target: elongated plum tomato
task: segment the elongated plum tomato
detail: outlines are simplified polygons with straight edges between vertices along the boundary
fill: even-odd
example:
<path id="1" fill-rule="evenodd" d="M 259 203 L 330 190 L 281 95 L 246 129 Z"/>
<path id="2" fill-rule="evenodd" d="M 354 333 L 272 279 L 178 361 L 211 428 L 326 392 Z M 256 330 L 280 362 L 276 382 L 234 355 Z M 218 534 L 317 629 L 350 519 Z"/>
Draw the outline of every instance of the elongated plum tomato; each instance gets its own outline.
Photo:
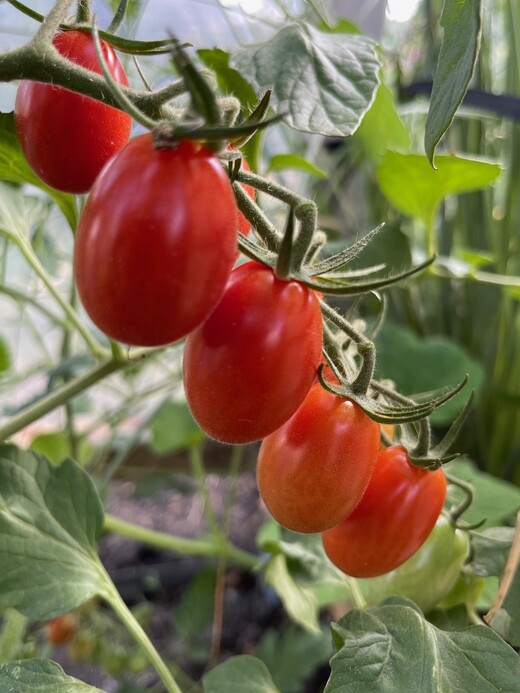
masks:
<path id="1" fill-rule="evenodd" d="M 221 301 L 209 318 L 187 338 L 184 353 L 184 384 L 188 403 L 195 418 L 207 435 L 227 443 L 246 443 L 261 439 L 278 428 L 293 414 L 304 399 L 314 379 L 321 352 L 322 338 L 322 322 L 319 304 L 314 292 L 296 281 L 282 281 L 268 268 L 255 262 L 247 262 L 232 272 Z"/>
<path id="2" fill-rule="evenodd" d="M 112 338 L 132 345 L 151 346 L 164 345 L 185 336 L 207 317 L 221 298 L 236 256 L 237 232 L 237 209 L 231 185 L 223 167 L 213 153 L 197 144 L 185 140 L 169 148 L 155 148 L 152 135 L 146 134 L 131 140 L 109 163 L 96 180 L 81 217 L 75 241 L 74 264 L 77 285 L 84 308 L 98 328 Z"/>
<path id="3" fill-rule="evenodd" d="M 303 533 L 320 532 L 335 525 L 355 508 L 366 488 L 378 453 L 380 441 L 380 425 L 369 418 L 355 403 L 327 391 L 319 383 L 315 383 L 297 412 L 280 428 L 264 439 L 260 448 L 257 466 L 257 481 L 260 494 L 273 517 L 286 528 Z"/>
<path id="4" fill-rule="evenodd" d="M 129 141 L 132 120 L 128 114 L 93 99 L 50 84 L 23 80 L 18 87 L 14 111 L 16 129 L 21 146 L 28 163 L 41 180 L 51 187 L 70 193 L 83 193 L 90 190 L 95 179 L 107 161 Z M 101 72 L 92 36 L 84 32 L 73 30 L 56 34 L 53 40 L 54 47 L 70 61 L 97 73 Z M 103 56 L 115 81 L 125 85 L 129 84 L 125 72 L 114 51 L 107 43 L 102 41 Z"/>
<path id="5" fill-rule="evenodd" d="M 323 533 L 322 538 L 325 551 L 332 562 L 345 573 L 354 577 L 373 577 L 387 573 L 402 564 L 418 550 L 427 538 L 435 525 L 444 504 L 447 488 L 445 476 L 441 468 L 433 472 L 414 466 L 410 461 L 406 450 L 400 446 L 391 446 L 379 453 L 369 484 L 358 506 L 339 524 Z"/>

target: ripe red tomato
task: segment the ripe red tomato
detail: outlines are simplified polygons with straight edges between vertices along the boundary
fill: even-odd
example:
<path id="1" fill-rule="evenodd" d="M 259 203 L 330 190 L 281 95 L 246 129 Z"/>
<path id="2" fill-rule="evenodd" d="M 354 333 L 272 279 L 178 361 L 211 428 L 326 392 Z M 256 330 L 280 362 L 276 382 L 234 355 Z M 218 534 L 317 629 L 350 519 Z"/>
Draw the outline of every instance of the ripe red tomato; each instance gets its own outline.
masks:
<path id="1" fill-rule="evenodd" d="M 366 488 L 379 450 L 380 430 L 379 424 L 373 421 L 353 402 L 326 391 L 319 383 L 315 383 L 297 412 L 280 428 L 263 440 L 260 450 L 257 467 L 257 480 L 260 494 L 272 515 L 280 524 L 296 532 L 320 532 L 335 525 L 355 508 Z"/>
<path id="2" fill-rule="evenodd" d="M 379 453 L 369 484 L 359 504 L 352 513 L 336 526 L 324 532 L 322 536 L 324 549 L 331 561 L 346 574 L 355 577 L 373 577 L 389 572 L 403 563 L 419 549 L 434 527 L 445 501 L 447 484 L 442 468 L 432 472 L 412 465 L 405 449 L 400 446 L 391 446 Z"/>
<path id="3" fill-rule="evenodd" d="M 322 321 L 320 308 L 314 292 L 296 281 L 284 281 L 277 278 L 271 269 L 255 262 L 247 262 L 232 272 L 222 299 L 207 321 L 190 334 L 186 342 L 184 354 L 184 384 L 188 402 L 195 419 L 207 434 L 221 441 L 235 444 L 259 440 L 278 428 L 294 413 L 305 397 L 313 381 L 321 353 L 322 337 Z"/>
<path id="4" fill-rule="evenodd" d="M 51 620 L 46 624 L 45 633 L 48 641 L 55 645 L 63 644 L 72 638 L 76 631 L 77 627 L 77 618 L 72 614 L 64 614 Z"/>
<path id="5" fill-rule="evenodd" d="M 17 134 L 26 159 L 39 178 L 51 187 L 69 193 L 83 193 L 88 191 L 105 163 L 128 142 L 131 129 L 131 119 L 128 114 L 90 98 L 50 84 L 24 80 L 20 84 L 17 92 L 14 111 Z M 92 36 L 84 32 L 73 30 L 59 33 L 52 39 L 56 49 L 69 60 L 94 72 L 101 74 Z M 126 74 L 114 51 L 107 43 L 102 41 L 103 55 L 112 75 L 116 81 L 124 85 L 128 84 Z"/>
<path id="6" fill-rule="evenodd" d="M 97 179 L 83 211 L 76 236 L 74 264 L 79 294 L 88 315 L 101 330 L 114 339 L 133 345 L 156 346 L 170 343 L 186 335 L 208 316 L 220 299 L 236 257 L 237 237 L 237 209 L 231 185 L 223 167 L 215 155 L 200 145 L 187 141 L 170 148 L 155 148 L 150 133 L 135 138 L 109 162 Z"/>

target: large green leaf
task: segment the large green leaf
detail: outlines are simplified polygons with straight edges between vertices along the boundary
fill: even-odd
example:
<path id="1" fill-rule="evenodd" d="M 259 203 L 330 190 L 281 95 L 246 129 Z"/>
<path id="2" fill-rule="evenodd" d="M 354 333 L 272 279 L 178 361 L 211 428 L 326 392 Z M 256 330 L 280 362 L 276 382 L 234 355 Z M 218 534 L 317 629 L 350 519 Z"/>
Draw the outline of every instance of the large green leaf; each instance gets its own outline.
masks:
<path id="1" fill-rule="evenodd" d="M 281 693 L 274 684 L 271 676 L 264 663 L 252 656 L 242 655 L 233 657 L 216 667 L 203 677 L 203 687 L 204 693 L 249 693 Z"/>
<path id="2" fill-rule="evenodd" d="M 450 474 L 470 483 L 473 488 L 474 498 L 471 506 L 464 514 L 463 519 L 471 524 L 485 520 L 484 527 L 490 527 L 502 524 L 505 519 L 516 513 L 520 506 L 520 489 L 507 482 L 481 471 L 471 462 L 467 460 L 457 460 L 448 464 L 445 468 Z M 462 498 L 462 492 L 450 488 L 450 494 Z"/>
<path id="3" fill-rule="evenodd" d="M 368 157 L 376 163 L 380 161 L 388 149 L 405 152 L 409 150 L 410 138 L 407 130 L 397 112 L 393 93 L 386 84 L 381 83 L 377 91 L 375 100 L 363 119 L 355 135 L 355 139 L 360 141 Z"/>
<path id="4" fill-rule="evenodd" d="M 472 75 L 479 51 L 481 31 L 482 0 L 445 0 L 441 22 L 444 33 L 431 95 L 430 105 L 425 127 L 425 149 L 429 160 L 433 165 L 434 149 L 450 125 L 457 109 L 462 102 Z"/>
<path id="5" fill-rule="evenodd" d="M 432 225 L 438 205 L 446 196 L 486 188 L 496 180 L 501 170 L 499 165 L 488 161 L 451 156 L 438 156 L 436 160 L 437 170 L 431 168 L 426 156 L 417 154 L 404 154 L 394 151 L 388 151 L 376 171 L 377 180 L 383 193 L 395 208 L 407 215 L 421 219 L 428 228 Z"/>
<path id="6" fill-rule="evenodd" d="M 490 624 L 502 637 L 514 647 L 520 647 L 520 568 L 517 568 L 512 581 L 499 610 L 491 621 Z"/>
<path id="7" fill-rule="evenodd" d="M 475 575 L 483 577 L 495 576 L 499 577 L 502 575 L 513 539 L 514 531 L 513 527 L 492 527 L 485 530 L 471 532 L 471 566 Z"/>
<path id="8" fill-rule="evenodd" d="M 6 119 L 13 114 L 4 114 L 0 122 L 0 180 L 8 181 L 16 183 L 28 183 L 44 190 L 54 201 L 62 211 L 72 229 L 76 228 L 78 215 L 75 197 L 69 194 L 63 193 L 46 186 L 36 175 L 29 166 L 23 154 L 14 131 L 14 126 Z"/>
<path id="9" fill-rule="evenodd" d="M 96 595 L 106 595 L 110 587 L 94 546 L 102 527 L 103 514 L 100 500 L 92 480 L 74 461 L 68 459 L 56 467 L 41 455 L 22 451 L 8 445 L 0 447 L 0 563 L 3 567 L 0 573 L 0 607 L 14 607 L 30 618 L 47 620 L 75 608 Z"/>
<path id="10" fill-rule="evenodd" d="M 427 693 L 456 693 L 462 691 L 474 691 L 480 693 L 512 692 L 520 690 L 518 656 L 503 640 L 487 627 L 474 626 L 458 631 L 443 632 L 425 620 L 421 612 L 410 606 L 396 603 L 386 605 L 367 611 L 353 610 L 337 624 L 333 625 L 333 637 L 338 652 L 331 658 L 331 674 L 324 693 L 395 693 L 399 691 Z"/>
<path id="11" fill-rule="evenodd" d="M 377 336 L 376 343 L 378 353 L 377 374 L 379 378 L 388 378 L 395 382 L 398 390 L 404 394 L 411 394 L 425 392 L 449 385 L 453 386 L 462 380 L 465 374 L 469 374 L 469 386 L 478 389 L 483 380 L 483 371 L 481 366 L 476 362 L 460 347 L 445 337 L 436 336 L 420 339 L 408 329 L 387 322 Z M 468 396 L 468 392 L 464 390 L 433 413 L 430 421 L 439 426 L 449 425 L 456 417 Z"/>
<path id="12" fill-rule="evenodd" d="M 4 693 L 103 693 L 100 689 L 93 687 L 67 675 L 59 665 L 49 660 L 38 659 L 14 661 L 0 666 L 0 690 Z"/>
<path id="13" fill-rule="evenodd" d="M 372 103 L 379 81 L 378 73 L 380 65 L 374 42 L 366 37 L 349 34 L 338 34 L 324 33 L 307 24 L 299 23 L 286 26 L 267 42 L 243 47 L 233 50 L 229 64 L 238 70 L 260 93 L 272 88 L 272 104 L 277 113 L 286 114 L 285 122 L 298 130 L 330 136 L 348 136 L 354 132 Z"/>

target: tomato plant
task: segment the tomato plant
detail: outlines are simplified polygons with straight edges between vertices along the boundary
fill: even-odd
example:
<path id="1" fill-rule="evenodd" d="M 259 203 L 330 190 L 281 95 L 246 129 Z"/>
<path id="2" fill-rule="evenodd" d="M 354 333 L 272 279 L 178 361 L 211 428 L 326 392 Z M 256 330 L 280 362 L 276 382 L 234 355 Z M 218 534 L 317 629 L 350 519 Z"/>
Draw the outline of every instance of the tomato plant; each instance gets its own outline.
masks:
<path id="1" fill-rule="evenodd" d="M 426 613 L 448 595 L 461 575 L 461 570 L 469 551 L 469 541 L 467 533 L 455 528 L 449 518 L 441 514 L 428 538 L 415 553 L 396 569 L 377 577 L 360 579 L 358 583 L 368 604 L 376 605 L 392 595 L 399 595 L 411 599 Z"/>
<path id="2" fill-rule="evenodd" d="M 398 567 L 418 550 L 434 527 L 445 501 L 447 485 L 442 468 L 432 472 L 415 466 L 411 463 L 405 449 L 400 446 L 391 446 L 378 454 L 370 481 L 358 506 L 339 524 L 324 532 L 322 538 L 325 551 L 332 562 L 345 573 L 354 577 L 371 577 L 384 574 Z"/>
<path id="3" fill-rule="evenodd" d="M 288 420 L 304 399 L 314 379 L 321 353 L 322 321 L 319 303 L 313 291 L 298 282 L 279 280 L 271 269 L 255 262 L 248 262 L 233 271 L 220 302 L 206 322 L 188 336 L 185 347 L 183 371 L 186 396 L 195 419 L 208 435 L 226 443 L 243 443 L 258 440 L 271 433 Z"/>
<path id="4" fill-rule="evenodd" d="M 247 218 L 245 217 L 243 213 L 239 211 L 238 218 L 239 227 L 239 231 L 243 234 L 247 236 L 251 229 L 251 225 Z M 243 188 L 252 200 L 254 201 L 256 196 L 256 190 L 251 186 L 246 184 L 242 184 Z M 242 159 L 241 168 L 246 171 L 250 171 L 250 168 L 245 159 Z"/>
<path id="5" fill-rule="evenodd" d="M 206 148 L 186 140 L 171 147 L 155 148 L 152 135 L 143 135 L 133 139 L 109 164 L 96 181 L 80 220 L 75 243 L 74 264 L 79 295 L 90 318 L 108 336 L 129 344 L 147 346 L 163 345 L 183 337 L 205 319 L 220 299 L 236 256 L 237 224 L 237 208 L 229 180 L 219 160 Z"/>
<path id="6" fill-rule="evenodd" d="M 89 191 L 95 179 L 107 161 L 127 143 L 131 129 L 131 117 L 122 111 L 58 86 L 23 79 L 18 88 L 14 111 L 17 134 L 26 158 L 34 171 L 46 184 L 61 191 L 73 193 L 83 193 Z M 75 63 L 97 73 L 101 72 L 92 36 L 85 32 L 73 30 L 56 33 L 53 43 L 58 52 Z M 102 41 L 103 56 L 115 80 L 124 85 L 129 84 L 125 72 L 112 47 Z"/>
<path id="7" fill-rule="evenodd" d="M 263 441 L 259 453 L 257 468 L 257 478 L 260 494 L 274 518 L 286 528 L 300 532 L 320 532 L 337 524 L 357 505 L 368 483 L 380 445 L 380 427 L 353 402 L 330 393 L 317 382 L 311 389 L 304 402 L 290 420 Z"/>

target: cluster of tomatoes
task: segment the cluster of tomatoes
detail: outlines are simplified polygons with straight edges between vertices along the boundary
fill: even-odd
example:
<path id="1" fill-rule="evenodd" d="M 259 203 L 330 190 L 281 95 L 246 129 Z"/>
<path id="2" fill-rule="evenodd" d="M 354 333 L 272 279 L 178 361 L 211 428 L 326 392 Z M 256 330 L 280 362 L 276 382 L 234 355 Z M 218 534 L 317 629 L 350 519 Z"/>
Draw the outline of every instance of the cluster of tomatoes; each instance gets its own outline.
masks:
<path id="1" fill-rule="evenodd" d="M 322 532 L 324 548 L 331 560 L 347 574 L 360 577 L 382 574 L 402 563 L 420 547 L 434 526 L 447 493 L 443 471 L 429 472 L 412 465 L 405 450 L 397 445 L 380 450 L 380 427 L 353 402 L 326 390 L 315 377 L 322 358 L 322 313 L 316 292 L 297 281 L 278 278 L 270 267 L 251 261 L 236 268 L 238 231 L 247 232 L 249 224 L 238 210 L 229 177 L 216 155 L 195 141 L 159 142 L 149 133 L 130 139 L 131 117 L 117 109 L 51 85 L 23 81 L 19 88 L 15 109 L 16 128 L 27 159 L 41 179 L 55 188 L 76 194 L 90 191 L 77 228 L 74 256 L 75 279 L 84 308 L 95 325 L 112 339 L 136 346 L 162 346 L 186 337 L 183 372 L 186 396 L 195 419 L 207 434 L 225 443 L 240 444 L 261 440 L 257 475 L 260 494 L 275 519 L 294 532 Z M 59 52 L 74 62 L 100 73 L 92 36 L 77 30 L 57 34 L 54 43 Z M 104 57 L 116 81 L 127 84 L 125 73 L 111 47 L 103 44 Z M 46 120 L 31 117 L 35 111 L 47 113 Z"/>

